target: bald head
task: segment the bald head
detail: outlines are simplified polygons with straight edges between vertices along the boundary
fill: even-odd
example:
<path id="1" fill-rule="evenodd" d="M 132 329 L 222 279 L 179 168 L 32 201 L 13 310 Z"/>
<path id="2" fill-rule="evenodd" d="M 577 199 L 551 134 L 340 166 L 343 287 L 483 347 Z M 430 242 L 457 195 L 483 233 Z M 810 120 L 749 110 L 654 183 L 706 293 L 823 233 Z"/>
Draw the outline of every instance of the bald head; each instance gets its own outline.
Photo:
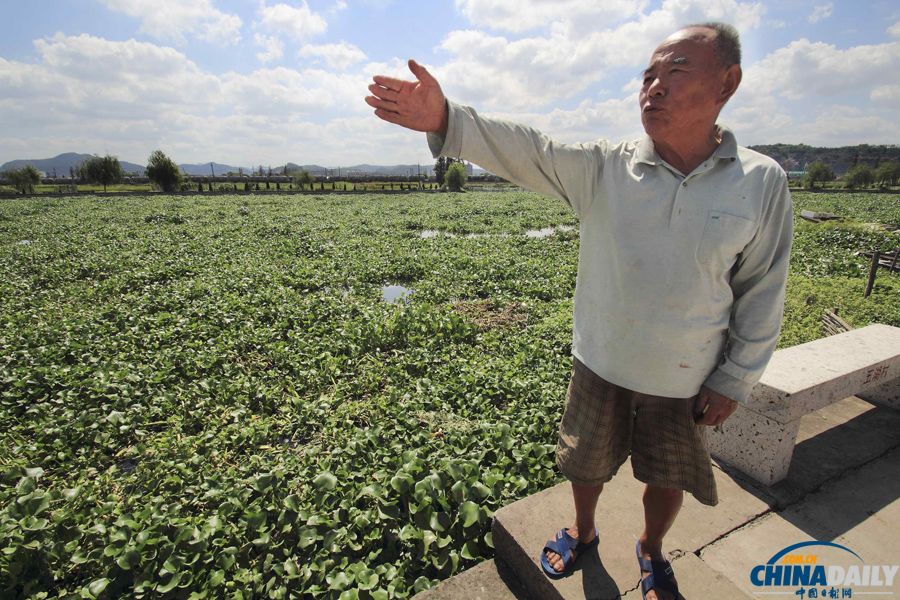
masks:
<path id="1" fill-rule="evenodd" d="M 741 65 L 741 49 L 739 35 L 736 29 L 729 24 L 717 22 L 709 22 L 689 25 L 674 33 L 669 39 L 690 39 L 700 42 L 711 44 L 715 56 L 722 67 L 726 68 L 732 65 Z"/>

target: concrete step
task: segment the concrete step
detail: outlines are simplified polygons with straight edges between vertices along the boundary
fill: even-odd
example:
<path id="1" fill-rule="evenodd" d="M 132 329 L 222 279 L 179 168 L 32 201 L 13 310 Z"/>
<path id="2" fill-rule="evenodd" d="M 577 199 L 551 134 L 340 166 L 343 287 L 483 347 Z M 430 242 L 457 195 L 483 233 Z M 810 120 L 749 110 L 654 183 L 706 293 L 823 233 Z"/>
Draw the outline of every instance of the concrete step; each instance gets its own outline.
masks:
<path id="1" fill-rule="evenodd" d="M 615 477 L 605 487 L 596 513 L 600 539 L 598 550 L 580 558 L 574 573 L 562 579 L 552 580 L 545 576 L 539 564 L 539 554 L 544 544 L 558 529 L 571 523 L 574 515 L 570 484 L 563 483 L 505 507 L 494 514 L 493 537 L 497 557 L 509 564 L 530 594 L 542 600 L 580 598 L 603 600 L 614 600 L 638 589 L 640 575 L 634 552 L 635 543 L 642 530 L 643 520 L 641 497 L 643 485 L 632 477 L 630 463 L 626 463 Z M 699 598 L 744 598 L 743 593 L 692 554 L 726 532 L 741 526 L 770 508 L 766 502 L 746 493 L 717 468 L 716 476 L 721 503 L 715 508 L 707 507 L 687 496 L 678 519 L 667 537 L 666 549 L 678 579 L 697 591 Z"/>
<path id="2" fill-rule="evenodd" d="M 503 561 L 493 560 L 488 560 L 444 581 L 436 587 L 413 596 L 413 600 L 538 600 L 528 595 L 522 584 L 518 581 L 510 568 Z"/>
<path id="3" fill-rule="evenodd" d="M 749 571 L 744 559 L 763 562 L 778 549 L 767 545 L 716 554 L 717 561 L 707 560 L 706 550 L 728 536 L 739 540 L 742 532 L 771 514 L 801 500 L 823 486 L 838 486 L 862 467 L 900 446 L 900 412 L 874 406 L 856 398 L 847 398 L 802 419 L 798 447 L 789 477 L 774 489 L 725 471 L 714 462 L 720 501 L 717 507 L 706 507 L 687 495 L 681 513 L 666 539 L 665 551 L 672 562 L 685 598 L 750 598 Z M 495 513 L 493 535 L 497 560 L 509 565 L 529 595 L 538 599 L 577 598 L 604 599 L 639 598 L 639 572 L 633 548 L 643 526 L 642 484 L 633 478 L 628 462 L 604 488 L 596 515 L 601 539 L 597 550 L 579 560 L 574 574 L 554 581 L 543 575 L 538 556 L 546 540 L 573 521 L 574 511 L 569 483 L 563 483 L 505 507 Z M 832 505 L 818 510 L 848 511 L 853 505 L 853 498 L 844 498 L 850 505 Z M 897 538 L 900 530 L 896 520 L 886 528 Z M 854 479 L 854 485 L 866 489 L 868 483 Z M 724 566 L 730 561 L 739 566 L 726 570 Z M 809 540 L 808 534 L 793 542 Z M 885 558 L 877 564 L 890 564 Z M 811 451 L 801 451 L 805 444 Z"/>
<path id="4" fill-rule="evenodd" d="M 794 457 L 787 479 L 768 487 L 713 461 L 720 501 L 717 507 L 706 507 L 687 495 L 681 513 L 666 539 L 666 551 L 676 573 L 684 600 L 758 598 L 749 581 L 749 570 L 785 546 L 805 540 L 835 540 L 859 552 L 869 564 L 900 565 L 900 413 L 850 397 L 802 418 Z M 495 515 L 492 532 L 497 556 L 416 596 L 416 600 L 489 600 L 613 599 L 640 600 L 639 575 L 633 548 L 644 522 L 640 498 L 644 485 L 634 479 L 628 462 L 605 488 L 596 512 L 601 541 L 597 550 L 579 560 L 575 573 L 561 580 L 549 580 L 540 569 L 539 554 L 543 545 L 558 529 L 571 523 L 574 514 L 569 483 L 563 483 L 502 508 Z M 893 592 L 900 599 L 900 588 Z"/>
<path id="5" fill-rule="evenodd" d="M 900 565 L 900 476 L 900 449 L 896 449 L 837 480 L 828 483 L 796 504 L 782 511 L 770 513 L 704 548 L 700 556 L 703 562 L 732 582 L 745 593 L 759 593 L 761 588 L 754 588 L 748 576 L 754 566 L 764 564 L 775 552 L 798 542 L 814 540 L 834 542 L 850 549 L 860 556 L 864 565 Z M 900 598 L 900 574 L 896 575 L 892 586 L 884 587 L 853 586 L 853 597 Z M 821 548 L 808 550 L 803 554 L 816 554 L 818 563 L 827 564 L 828 560 L 847 556 L 835 550 L 830 554 Z M 795 592 L 792 587 L 784 597 Z M 851 559 L 851 564 L 859 564 L 856 559 Z"/>

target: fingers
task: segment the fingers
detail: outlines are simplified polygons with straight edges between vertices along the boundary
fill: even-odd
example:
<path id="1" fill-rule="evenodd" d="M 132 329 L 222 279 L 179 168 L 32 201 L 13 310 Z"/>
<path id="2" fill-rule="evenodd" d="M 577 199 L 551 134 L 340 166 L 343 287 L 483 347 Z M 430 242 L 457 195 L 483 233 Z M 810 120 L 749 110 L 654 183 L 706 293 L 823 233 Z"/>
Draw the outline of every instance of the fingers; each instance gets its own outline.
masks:
<path id="1" fill-rule="evenodd" d="M 396 103 L 380 99 L 374 96 L 365 96 L 365 102 L 374 108 L 394 113 L 398 113 L 398 108 Z"/>
<path id="2" fill-rule="evenodd" d="M 391 123 L 406 126 L 401 122 L 402 118 L 398 113 L 382 109 L 376 109 L 374 112 L 375 115 L 381 119 Z"/>
<path id="3" fill-rule="evenodd" d="M 701 425 L 712 426 L 717 426 L 722 424 L 737 408 L 737 402 L 727 397 L 708 389 L 704 385 L 701 389 L 695 402 L 695 422 Z"/>
<path id="4" fill-rule="evenodd" d="M 368 86 L 369 91 L 379 98 L 390 101 L 395 102 L 400 98 L 400 93 L 390 89 L 373 83 Z"/>
<path id="5" fill-rule="evenodd" d="M 708 398 L 705 389 L 701 389 L 695 400 L 693 410 L 694 418 L 695 422 L 700 423 L 705 417 L 709 409 Z"/>
<path id="6" fill-rule="evenodd" d="M 396 78 L 388 77 L 379 75 L 375 75 L 372 80 L 379 85 L 385 88 L 396 91 L 400 91 L 407 82 Z"/>
<path id="7" fill-rule="evenodd" d="M 426 68 L 420 65 L 415 60 L 411 59 L 408 62 L 409 70 L 415 75 L 417 79 L 423 83 L 438 85 L 437 80 L 430 74 Z"/>
<path id="8" fill-rule="evenodd" d="M 718 417 L 713 425 L 716 426 L 720 425 L 726 421 L 730 416 L 730 415 L 734 413 L 737 408 L 737 403 L 733 401 L 729 400 L 727 404 L 723 408 L 720 412 Z"/>

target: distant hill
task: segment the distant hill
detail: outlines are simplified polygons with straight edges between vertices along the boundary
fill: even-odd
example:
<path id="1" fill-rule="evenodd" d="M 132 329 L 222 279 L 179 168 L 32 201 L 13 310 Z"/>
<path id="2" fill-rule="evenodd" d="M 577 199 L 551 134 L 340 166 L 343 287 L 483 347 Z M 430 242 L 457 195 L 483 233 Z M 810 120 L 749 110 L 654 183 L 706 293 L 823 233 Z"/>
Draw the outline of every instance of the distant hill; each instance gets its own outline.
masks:
<path id="1" fill-rule="evenodd" d="M 317 177 L 331 176 L 332 177 L 358 175 L 404 176 L 421 174 L 426 175 L 431 175 L 433 170 L 433 164 L 421 164 L 379 165 L 363 164 L 335 167 L 326 167 L 314 164 L 310 165 L 300 165 L 290 162 L 281 167 L 273 168 L 273 172 L 281 174 L 286 166 L 288 172 L 304 170 Z"/>
<path id="2" fill-rule="evenodd" d="M 806 165 L 812 162 L 821 161 L 831 167 L 835 175 L 842 175 L 854 164 L 865 164 L 873 167 L 878 166 L 881 162 L 894 161 L 900 162 L 900 146 L 892 145 L 863 145 L 833 148 L 821 147 L 814 147 L 803 144 L 774 144 L 769 145 L 750 146 L 750 148 L 774 159 L 787 171 L 800 171 L 805 170 Z"/>
<path id="3" fill-rule="evenodd" d="M 68 177 L 71 169 L 79 167 L 84 161 L 93 156 L 89 154 L 65 153 L 52 158 L 44 159 L 23 159 L 10 161 L 0 166 L 0 172 L 13 169 L 18 169 L 30 165 L 50 176 Z M 143 176 L 145 166 L 120 160 L 120 164 L 126 173 L 137 173 Z"/>
<path id="4" fill-rule="evenodd" d="M 315 164 L 300 165 L 290 162 L 285 165 L 272 168 L 273 174 L 282 174 L 286 166 L 289 172 L 304 169 L 317 177 L 344 175 L 403 176 L 421 174 L 431 176 L 433 169 L 433 164 L 374 165 L 364 164 L 336 167 L 327 167 Z M 0 172 L 8 170 L 21 168 L 29 164 L 49 176 L 68 177 L 71 169 L 75 169 L 93 155 L 77 153 L 64 153 L 52 158 L 42 159 L 23 159 L 10 161 L 0 166 Z M 192 164 L 180 164 L 181 171 L 194 176 L 207 176 L 212 175 L 209 162 Z M 240 167 L 213 162 L 212 167 L 216 176 L 242 171 L 249 176 L 256 169 L 249 167 Z M 136 173 L 143 176 L 146 166 L 121 160 L 120 163 L 127 174 Z M 264 167 L 264 172 L 268 173 L 268 167 Z"/>
<path id="5" fill-rule="evenodd" d="M 336 171 L 336 169 L 329 169 L 326 167 L 314 164 L 310 165 L 300 165 L 290 162 L 278 168 L 273 168 L 273 172 L 280 174 L 286 169 L 288 173 L 305 170 L 309 172 L 312 175 L 319 177 L 327 176 L 332 171 Z"/>
<path id="6" fill-rule="evenodd" d="M 406 164 L 386 166 L 366 164 L 363 164 L 344 167 L 343 170 L 349 173 L 359 172 L 380 175 L 404 176 L 421 174 L 426 175 L 431 175 L 433 170 L 433 163 L 419 164 Z"/>
<path id="7" fill-rule="evenodd" d="M 242 168 L 224 164 L 212 162 L 213 163 L 184 164 L 179 165 L 183 172 L 195 176 L 209 176 L 213 174 L 210 167 L 211 164 L 215 175 L 218 176 L 231 172 L 237 173 Z M 249 173 L 249 168 L 243 168 L 244 173 Z"/>

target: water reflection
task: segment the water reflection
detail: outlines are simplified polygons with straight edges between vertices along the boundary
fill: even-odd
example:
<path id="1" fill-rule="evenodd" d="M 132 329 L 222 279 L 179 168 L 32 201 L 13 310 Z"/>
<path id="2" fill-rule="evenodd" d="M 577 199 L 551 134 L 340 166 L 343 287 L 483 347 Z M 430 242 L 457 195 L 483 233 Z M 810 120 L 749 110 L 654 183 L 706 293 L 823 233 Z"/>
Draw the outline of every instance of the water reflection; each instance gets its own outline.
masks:
<path id="1" fill-rule="evenodd" d="M 526 231 L 525 236 L 533 238 L 542 238 L 550 236 L 558 232 L 567 231 L 571 231 L 575 229 L 575 227 L 570 225 L 561 225 L 554 227 L 548 227 Z"/>
<path id="2" fill-rule="evenodd" d="M 398 285 L 386 285 L 382 287 L 382 297 L 385 302 L 393 303 L 399 301 L 408 302 L 414 290 Z"/>
<path id="3" fill-rule="evenodd" d="M 439 237 L 455 238 L 460 237 L 471 238 L 496 237 L 509 237 L 510 234 L 500 233 L 470 233 L 463 235 L 447 231 L 426 229 L 421 231 L 419 236 L 423 239 L 433 239 Z M 542 238 L 550 236 L 558 232 L 568 231 L 572 231 L 576 229 L 574 226 L 568 225 L 546 227 L 541 229 L 526 230 L 525 235 L 532 238 Z"/>

